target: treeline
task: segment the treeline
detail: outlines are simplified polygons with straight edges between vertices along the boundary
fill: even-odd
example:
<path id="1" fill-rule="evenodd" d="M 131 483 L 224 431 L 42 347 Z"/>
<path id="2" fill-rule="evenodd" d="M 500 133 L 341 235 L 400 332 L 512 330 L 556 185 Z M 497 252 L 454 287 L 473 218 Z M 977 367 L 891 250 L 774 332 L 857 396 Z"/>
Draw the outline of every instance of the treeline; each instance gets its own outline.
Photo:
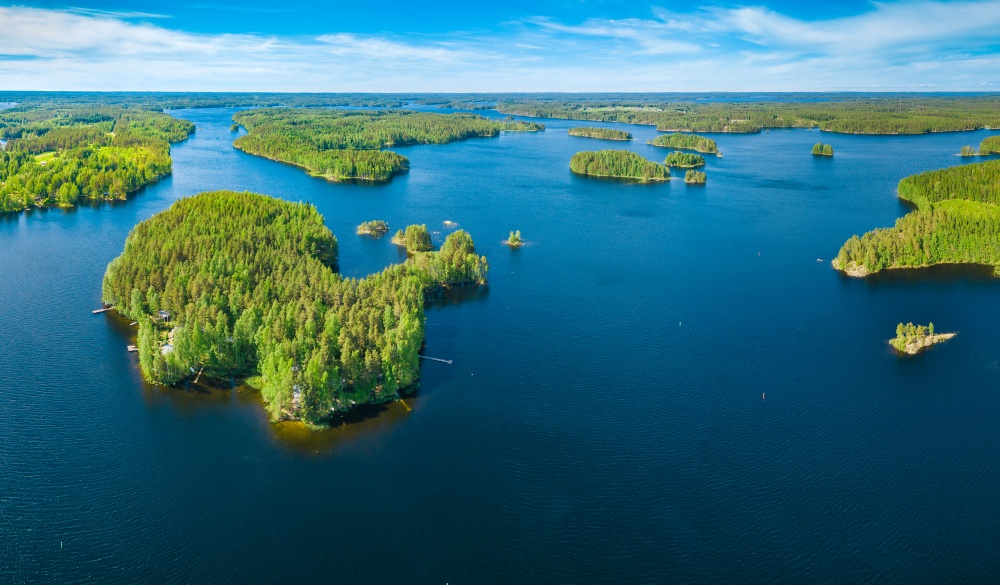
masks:
<path id="1" fill-rule="evenodd" d="M 932 321 L 927 326 L 921 325 L 915 325 L 911 322 L 905 324 L 899 323 L 896 329 L 896 337 L 889 342 L 898 351 L 902 352 L 906 351 L 908 345 L 915 344 L 923 344 L 927 337 L 933 337 L 935 329 Z"/>
<path id="2" fill-rule="evenodd" d="M 917 97 L 873 96 L 860 98 L 837 96 L 820 101 L 714 102 L 694 102 L 684 95 L 671 100 L 653 94 L 639 99 L 628 97 L 617 99 L 583 96 L 573 99 L 554 97 L 550 99 L 500 99 L 497 111 L 513 115 L 654 125 L 662 131 L 753 133 L 769 128 L 817 128 L 832 132 L 868 134 L 919 134 L 931 132 L 972 130 L 987 127 L 1000 127 L 1000 96 Z"/>
<path id="3" fill-rule="evenodd" d="M 902 179 L 898 186 L 899 197 L 912 203 L 920 209 L 928 209 L 931 204 L 951 199 L 959 199 L 992 204 L 1000 204 L 1000 160 L 951 167 L 944 169 L 920 173 Z"/>
<path id="4" fill-rule="evenodd" d="M 651 140 L 646 141 L 649 145 L 686 150 L 694 150 L 698 152 L 709 154 L 718 154 L 718 150 L 716 142 L 712 139 L 694 134 L 673 133 L 669 134 L 662 134 Z"/>
<path id="5" fill-rule="evenodd" d="M 572 172 L 582 175 L 600 177 L 610 177 L 637 180 L 641 182 L 662 181 L 669 179 L 670 173 L 667 167 L 650 161 L 635 153 L 627 150 L 603 150 L 599 151 L 586 151 L 575 153 L 570 162 L 570 168 Z"/>
<path id="6" fill-rule="evenodd" d="M 192 124 L 161 113 L 138 110 L 109 108 L 91 109 L 20 109 L 0 111 L 0 133 L 11 139 L 0 155 L 0 213 L 17 212 L 35 206 L 73 206 L 81 199 L 111 200 L 123 198 L 171 171 L 169 142 L 184 139 L 195 129 Z"/>
<path id="7" fill-rule="evenodd" d="M 249 132 L 235 141 L 234 145 L 245 152 L 304 167 L 314 174 L 334 180 L 385 181 L 409 168 L 408 159 L 394 152 L 382 150 L 389 147 L 416 144 L 439 144 L 476 137 L 498 136 L 502 131 L 536 131 L 545 128 L 539 124 L 511 121 L 497 122 L 472 114 L 445 114 L 392 111 L 377 112 L 365 111 L 280 109 L 264 109 L 239 112 L 232 118 Z"/>
<path id="8" fill-rule="evenodd" d="M 979 152 L 981 155 L 996 154 L 1000 154 L 1000 135 L 987 137 L 980 143 Z"/>
<path id="9" fill-rule="evenodd" d="M 690 168 L 697 167 L 705 165 L 705 159 L 700 155 L 675 151 L 668 154 L 665 159 L 664 164 L 669 167 Z"/>
<path id="10" fill-rule="evenodd" d="M 899 184 L 899 196 L 915 204 L 918 209 L 897 220 L 893 228 L 877 229 L 860 237 L 854 236 L 843 245 L 833 265 L 853 275 L 860 276 L 890 268 L 919 267 L 942 263 L 967 263 L 1000 266 L 1000 207 L 996 207 L 1000 194 L 1000 161 L 991 161 L 918 174 L 904 179 Z"/>
<path id="11" fill-rule="evenodd" d="M 832 145 L 820 143 L 816 143 L 812 148 L 812 154 L 816 156 L 834 156 L 834 151 Z"/>
<path id="12" fill-rule="evenodd" d="M 123 253 L 108 265 L 102 295 L 120 314 L 139 322 L 139 356 L 143 374 L 150 380 L 172 385 L 199 373 L 216 379 L 245 378 L 259 388 L 272 419 L 293 418 L 314 424 L 359 404 L 394 400 L 399 390 L 414 383 L 420 374 L 417 353 L 424 341 L 424 296 L 437 287 L 485 282 L 487 261 L 476 253 L 471 237 L 462 230 L 450 234 L 439 252 L 420 255 L 416 261 L 394 266 L 363 279 L 344 279 L 337 274 L 338 243 L 314 207 L 250 193 L 212 192 L 181 200 L 165 211 L 137 225 L 127 239 Z"/>
<path id="13" fill-rule="evenodd" d="M 568 134 L 572 136 L 611 140 L 624 141 L 632 140 L 633 136 L 629 133 L 624 131 L 614 129 L 591 127 L 576 127 L 568 130 Z"/>
<path id="14" fill-rule="evenodd" d="M 688 170 L 685 175 L 685 184 L 691 184 L 702 185 L 706 183 L 707 179 L 706 173 L 692 170 Z"/>

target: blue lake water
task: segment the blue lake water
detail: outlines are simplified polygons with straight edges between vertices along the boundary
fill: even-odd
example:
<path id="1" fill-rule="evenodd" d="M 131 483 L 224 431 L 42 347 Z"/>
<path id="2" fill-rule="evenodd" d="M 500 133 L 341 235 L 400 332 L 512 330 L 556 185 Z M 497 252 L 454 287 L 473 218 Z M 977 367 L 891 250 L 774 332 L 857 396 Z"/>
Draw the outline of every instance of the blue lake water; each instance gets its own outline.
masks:
<path id="1" fill-rule="evenodd" d="M 609 143 L 565 135 L 578 121 L 545 120 L 546 132 L 402 149 L 413 170 L 383 186 L 327 183 L 294 168 L 233 150 L 229 110 L 173 111 L 198 125 L 195 136 L 173 147 L 174 174 L 123 203 L 0 217 L 0 582 L 212 582 L 337 581 L 363 583 L 694 583 L 995 582 L 1000 580 L 1000 344 L 1000 282 L 969 271 L 941 270 L 862 280 L 843 278 L 828 263 L 848 236 L 892 223 L 907 210 L 895 198 L 895 185 L 904 175 L 960 163 L 959 147 L 978 144 L 990 131 L 905 137 L 846 136 L 799 130 L 715 137 L 724 156 L 708 158 L 706 186 L 628 184 L 584 179 L 570 174 L 567 161 L 576 150 L 627 147 L 658 161 L 669 151 L 645 145 L 652 127 L 603 124 L 633 132 L 633 143 Z M 341 272 L 360 277 L 404 258 L 393 244 L 353 234 L 363 220 L 386 219 L 392 229 L 425 222 L 442 242 L 449 219 L 470 232 L 492 265 L 488 289 L 427 308 L 426 354 L 454 360 L 454 365 L 426 362 L 411 413 L 398 404 L 323 433 L 310 434 L 293 425 L 271 425 L 250 389 L 180 390 L 146 386 L 126 346 L 131 331 L 112 315 L 94 315 L 105 265 L 120 252 L 130 228 L 180 198 L 213 189 L 249 190 L 315 204 L 339 239 Z M 958 337 L 920 356 L 900 360 L 885 345 L 899 321 L 932 322 Z M 821 140 L 835 146 L 834 159 L 811 157 L 811 145 Z M 528 244 L 512 252 L 501 241 L 519 228 Z"/>

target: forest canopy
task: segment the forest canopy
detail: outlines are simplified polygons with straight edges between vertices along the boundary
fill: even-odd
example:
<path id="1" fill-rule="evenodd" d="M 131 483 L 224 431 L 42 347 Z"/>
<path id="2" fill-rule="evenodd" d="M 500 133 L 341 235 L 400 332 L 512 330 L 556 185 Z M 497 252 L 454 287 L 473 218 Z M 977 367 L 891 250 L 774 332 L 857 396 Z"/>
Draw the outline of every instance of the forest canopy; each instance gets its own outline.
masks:
<path id="1" fill-rule="evenodd" d="M 10 140 L 0 154 L 0 213 L 18 212 L 28 208 L 55 205 L 67 207 L 76 205 L 80 199 L 106 200 L 121 199 L 171 171 L 170 143 L 185 139 L 194 129 L 194 125 L 162 113 L 130 108 L 69 108 L 65 107 L 43 108 L 19 107 L 0 112 L 0 137 Z"/>
<path id="2" fill-rule="evenodd" d="M 698 152 L 709 154 L 718 154 L 718 150 L 716 142 L 712 139 L 694 134 L 672 133 L 670 134 L 662 134 L 651 140 L 647 141 L 647 143 L 654 146 L 686 150 L 694 150 Z"/>
<path id="3" fill-rule="evenodd" d="M 704 157 L 697 154 L 675 151 L 668 154 L 665 159 L 664 164 L 669 167 L 688 168 L 692 168 L 706 165 Z"/>
<path id="4" fill-rule="evenodd" d="M 620 130 L 604 128 L 588 127 L 576 127 L 568 130 L 568 134 L 572 136 L 592 138 L 608 140 L 627 141 L 633 138 L 630 133 Z"/>
<path id="5" fill-rule="evenodd" d="M 394 175 L 408 170 L 410 161 L 400 154 L 381 149 L 416 144 L 440 144 L 477 137 L 494 137 L 505 131 L 537 131 L 545 128 L 539 124 L 515 121 L 494 121 L 477 115 L 461 113 L 453 114 L 423 113 L 408 111 L 364 111 L 278 108 L 241 111 L 233 116 L 233 120 L 247 129 L 248 133 L 235 141 L 234 145 L 245 152 L 306 168 L 311 174 L 333 180 L 387 181 Z"/>
<path id="6" fill-rule="evenodd" d="M 989 161 L 922 173 L 905 178 L 899 183 L 899 197 L 914 204 L 918 209 L 897 220 L 894 227 L 873 230 L 860 237 L 854 236 L 843 245 L 833 266 L 854 276 L 862 276 L 885 269 L 920 267 L 943 263 L 962 263 L 1000 266 L 1000 178 L 1000 161 Z"/>
<path id="7" fill-rule="evenodd" d="M 571 159 L 570 164 L 571 171 L 577 174 L 596 177 L 606 177 L 635 180 L 641 182 L 664 181 L 670 179 L 670 173 L 667 167 L 650 161 L 638 154 L 627 150 L 603 150 L 599 151 L 585 151 L 576 153 Z"/>
<path id="8" fill-rule="evenodd" d="M 424 341 L 424 296 L 441 287 L 484 284 L 488 266 L 485 258 L 477 255 L 471 237 L 461 229 L 449 235 L 439 252 L 421 254 L 419 261 L 395 265 L 363 279 L 346 279 L 337 274 L 338 243 L 314 207 L 251 193 L 211 192 L 180 200 L 165 211 L 137 225 L 126 240 L 124 252 L 107 266 L 102 297 L 124 316 L 138 322 L 139 359 L 145 378 L 170 385 L 195 376 L 196 371 L 214 379 L 244 378 L 259 389 L 272 419 L 292 418 L 315 425 L 358 404 L 393 401 L 400 390 L 414 383 L 420 374 L 417 353 Z"/>

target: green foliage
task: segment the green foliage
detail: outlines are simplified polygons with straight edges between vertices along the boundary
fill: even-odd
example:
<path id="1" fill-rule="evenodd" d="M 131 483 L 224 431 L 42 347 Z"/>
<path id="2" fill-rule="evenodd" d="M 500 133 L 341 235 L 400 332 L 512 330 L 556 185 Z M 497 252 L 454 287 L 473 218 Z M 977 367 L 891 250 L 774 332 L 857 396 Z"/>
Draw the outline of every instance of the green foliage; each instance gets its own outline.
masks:
<path id="1" fill-rule="evenodd" d="M 685 183 L 690 184 L 700 184 L 702 185 L 706 183 L 707 179 L 706 173 L 692 170 L 688 170 L 685 175 Z"/>
<path id="2" fill-rule="evenodd" d="M 429 251 L 433 248 L 430 235 L 426 225 L 411 225 L 406 228 L 403 237 L 403 245 L 406 247 L 407 251 L 412 253 Z"/>
<path id="3" fill-rule="evenodd" d="M 212 192 L 181 200 L 165 211 L 137 225 L 127 239 L 123 253 L 108 265 L 102 295 L 123 315 L 139 322 L 138 342 L 142 371 L 148 379 L 169 384 L 178 383 L 204 368 L 204 375 L 225 380 L 231 376 L 253 378 L 273 419 L 292 417 L 314 424 L 358 404 L 393 400 L 398 390 L 414 383 L 419 375 L 418 351 L 424 340 L 424 296 L 435 287 L 485 282 L 487 260 L 476 255 L 471 238 L 464 231 L 451 234 L 439 253 L 424 254 L 413 262 L 394 266 L 364 279 L 344 279 L 334 272 L 338 254 L 337 242 L 314 207 L 250 193 Z M 160 309 L 170 312 L 169 322 L 153 318 Z"/>
<path id="4" fill-rule="evenodd" d="M 357 234 L 362 235 L 370 235 L 376 237 L 380 237 L 386 234 L 389 229 L 388 223 L 383 220 L 374 220 L 372 221 L 367 221 L 360 224 L 357 229 Z"/>
<path id="5" fill-rule="evenodd" d="M 523 241 L 522 239 L 520 229 L 515 231 L 511 231 L 509 236 L 506 242 L 508 246 L 515 247 L 519 247 L 523 245 Z"/>
<path id="6" fill-rule="evenodd" d="M 717 144 L 714 140 L 701 136 L 693 134 L 674 133 L 670 134 L 662 134 L 651 140 L 647 141 L 649 145 L 686 150 L 694 150 L 698 152 L 710 154 L 718 154 Z"/>
<path id="7" fill-rule="evenodd" d="M 997 135 L 988 137 L 981 142 L 979 149 L 979 154 L 983 155 L 994 154 L 1000 154 L 1000 135 Z"/>
<path id="8" fill-rule="evenodd" d="M 898 323 L 896 330 L 896 337 L 889 342 L 897 351 L 904 352 L 907 346 L 916 343 L 923 344 L 927 337 L 934 335 L 934 327 L 932 322 L 927 326 L 919 325 L 915 325 L 911 322 L 906 324 Z"/>
<path id="9" fill-rule="evenodd" d="M 967 157 L 972 156 L 976 156 L 976 152 L 972 146 L 962 146 L 960 152 L 960 156 Z"/>
<path id="10" fill-rule="evenodd" d="M 876 229 L 860 237 L 854 236 L 843 245 L 834 264 L 835 268 L 865 274 L 891 268 L 911 268 L 943 263 L 964 263 L 1000 266 L 1000 208 L 993 205 L 971 201 L 947 200 L 910 213 L 899 219 L 893 228 Z"/>
<path id="11" fill-rule="evenodd" d="M 577 127 L 569 129 L 568 134 L 572 136 L 610 140 L 627 141 L 633 138 L 630 133 L 623 131 L 614 129 L 590 127 Z"/>
<path id="12" fill-rule="evenodd" d="M 831 144 L 816 143 L 812 149 L 812 154 L 815 156 L 833 156 L 834 154 L 833 148 Z"/>
<path id="13" fill-rule="evenodd" d="M 945 169 L 926 172 L 910 176 L 901 180 L 898 186 L 899 197 L 912 203 L 921 209 L 926 209 L 933 203 L 953 199 L 976 201 L 995 205 L 1000 204 L 1000 159 L 978 163 L 951 167 Z"/>
<path id="14" fill-rule="evenodd" d="M 652 162 L 633 152 L 626 150 L 602 150 L 600 151 L 585 151 L 576 153 L 571 159 L 570 168 L 575 173 L 588 176 L 603 177 L 610 177 L 636 180 L 640 182 L 663 181 L 669 179 L 670 175 L 668 167 Z"/>
<path id="15" fill-rule="evenodd" d="M 101 200 L 120 199 L 172 171 L 168 142 L 184 139 L 194 130 L 193 125 L 158 112 L 118 108 L 75 109 L 71 108 L 38 109 L 17 108 L 0 112 L 0 132 L 11 140 L 0 154 L 0 213 L 21 211 L 29 207 L 50 205 L 73 206 L 82 198 Z"/>
<path id="16" fill-rule="evenodd" d="M 745 102 L 706 102 L 684 101 L 683 97 L 669 99 L 653 94 L 591 97 L 584 95 L 567 98 L 562 96 L 545 99 L 534 97 L 501 97 L 496 110 L 507 114 L 538 117 L 654 125 L 662 131 L 753 133 L 765 128 L 819 128 L 825 131 L 864 134 L 921 134 L 931 132 L 973 130 L 985 127 L 1000 128 L 1000 96 L 907 97 L 836 97 L 827 101 Z"/>
<path id="17" fill-rule="evenodd" d="M 535 131 L 543 129 L 541 125 L 523 122 L 497 122 L 472 114 L 442 114 L 405 111 L 353 111 L 320 109 L 310 110 L 281 108 L 275 109 L 245 110 L 234 115 L 233 120 L 247 129 L 248 134 L 237 139 L 233 145 L 245 152 L 304 167 L 312 173 L 335 181 L 346 180 L 385 181 L 409 168 L 409 160 L 395 152 L 380 150 L 388 147 L 418 144 L 440 144 L 476 137 L 498 136 L 502 131 Z"/>
<path id="18" fill-rule="evenodd" d="M 705 165 L 705 159 L 700 155 L 675 151 L 668 154 L 664 162 L 665 165 L 669 167 L 690 168 L 697 167 Z"/>

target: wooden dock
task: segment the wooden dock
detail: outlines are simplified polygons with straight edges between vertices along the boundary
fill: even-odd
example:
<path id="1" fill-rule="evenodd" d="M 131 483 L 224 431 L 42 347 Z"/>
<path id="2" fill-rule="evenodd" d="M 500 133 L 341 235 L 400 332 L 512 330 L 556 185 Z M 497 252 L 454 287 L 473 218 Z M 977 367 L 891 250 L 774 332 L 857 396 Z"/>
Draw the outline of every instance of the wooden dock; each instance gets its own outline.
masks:
<path id="1" fill-rule="evenodd" d="M 453 360 L 449 360 L 438 358 L 420 355 L 418 353 L 418 357 L 424 359 L 435 361 L 443 363 L 450 364 L 449 365 L 453 363 Z"/>
<path id="2" fill-rule="evenodd" d="M 92 311 L 92 314 L 99 314 L 107 312 L 113 310 L 113 306 L 109 306 L 104 308 L 95 310 Z"/>
<path id="3" fill-rule="evenodd" d="M 131 353 L 134 352 L 138 352 L 138 347 L 135 345 L 128 345 L 127 347 L 127 351 Z"/>

